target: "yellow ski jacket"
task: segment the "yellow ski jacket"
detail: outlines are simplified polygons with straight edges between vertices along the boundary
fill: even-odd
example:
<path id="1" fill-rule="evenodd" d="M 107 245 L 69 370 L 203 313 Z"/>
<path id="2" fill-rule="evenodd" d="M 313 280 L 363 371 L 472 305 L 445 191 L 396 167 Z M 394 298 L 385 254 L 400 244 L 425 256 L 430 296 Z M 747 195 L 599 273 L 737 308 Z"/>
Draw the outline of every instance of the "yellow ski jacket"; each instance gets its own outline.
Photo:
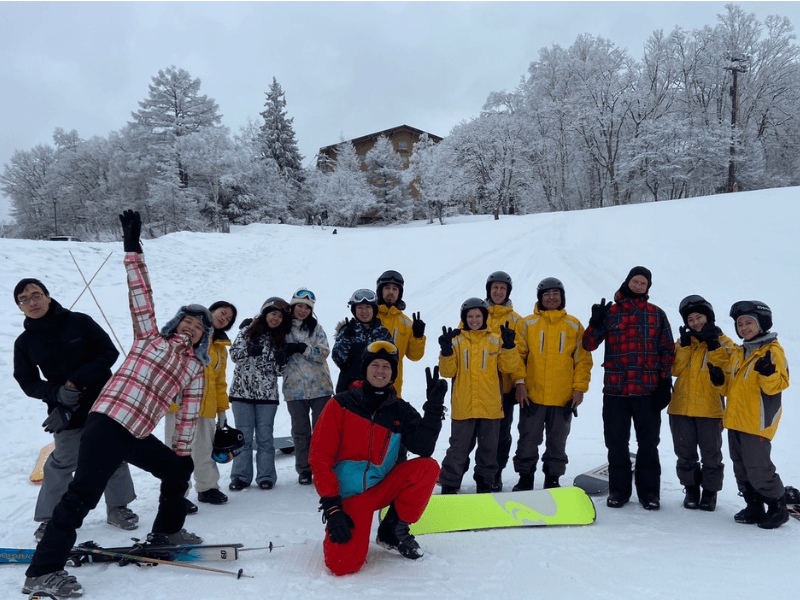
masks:
<path id="1" fill-rule="evenodd" d="M 735 343 L 727 336 L 723 334 L 719 336 L 720 347 L 710 352 L 706 344 L 692 337 L 690 345 L 685 347 L 676 342 L 675 359 L 672 369 L 672 375 L 676 377 L 672 397 L 668 409 L 669 414 L 693 417 L 722 418 L 725 405 L 724 397 L 718 388 L 711 383 L 707 366 L 708 361 L 726 371 L 730 357 L 736 348 Z"/>
<path id="2" fill-rule="evenodd" d="M 378 316 L 383 326 L 391 333 L 394 345 L 398 348 L 398 375 L 394 385 L 398 397 L 402 397 L 403 365 L 404 357 L 416 362 L 423 358 L 425 350 L 426 336 L 419 338 L 413 337 L 412 328 L 412 321 L 401 311 L 395 306 L 389 307 L 381 303 L 378 308 Z"/>

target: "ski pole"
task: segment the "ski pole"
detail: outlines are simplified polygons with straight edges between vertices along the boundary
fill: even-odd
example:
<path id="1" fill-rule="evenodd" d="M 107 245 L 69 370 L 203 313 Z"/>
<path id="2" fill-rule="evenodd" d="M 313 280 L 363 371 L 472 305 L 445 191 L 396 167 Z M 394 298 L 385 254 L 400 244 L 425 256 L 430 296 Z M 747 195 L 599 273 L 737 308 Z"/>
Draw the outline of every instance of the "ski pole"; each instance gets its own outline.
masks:
<path id="1" fill-rule="evenodd" d="M 243 569 L 239 569 L 238 572 L 190 564 L 185 564 L 180 562 L 161 559 L 151 558 L 132 555 L 91 548 L 85 548 L 86 551 L 92 554 L 100 555 L 123 559 L 133 563 L 148 563 L 163 564 L 178 567 L 205 571 L 223 574 L 232 575 L 239 579 L 243 577 L 254 578 L 254 576 L 243 574 Z"/>
<path id="2" fill-rule="evenodd" d="M 128 357 L 123 346 L 119 340 L 114 330 L 104 312 L 100 304 L 89 285 L 89 283 L 86 279 L 73 254 L 70 250 L 69 253 L 85 284 L 96 304 L 109 328 L 114 336 L 114 338 L 119 346 L 124 357 Z"/>
<path id="3" fill-rule="evenodd" d="M 112 256 L 113 252 L 106 257 L 106 258 L 89 281 L 90 282 L 86 283 L 83 289 L 69 308 L 69 310 L 72 310 L 82 296 L 84 292 L 88 289 L 90 285 L 102 269 L 110 257 Z"/>

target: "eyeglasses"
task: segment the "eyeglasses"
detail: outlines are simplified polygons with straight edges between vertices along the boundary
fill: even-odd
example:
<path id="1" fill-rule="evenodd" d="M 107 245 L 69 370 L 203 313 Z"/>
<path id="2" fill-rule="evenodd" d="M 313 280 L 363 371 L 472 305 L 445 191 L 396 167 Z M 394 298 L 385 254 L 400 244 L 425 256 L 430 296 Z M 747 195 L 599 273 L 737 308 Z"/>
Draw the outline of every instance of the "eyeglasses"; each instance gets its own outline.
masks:
<path id="1" fill-rule="evenodd" d="M 361 304 L 373 304 L 377 303 L 377 297 L 376 293 L 372 290 L 368 289 L 359 289 L 354 292 L 350 299 L 349 303 L 350 305 Z"/>
<path id="2" fill-rule="evenodd" d="M 306 289 L 302 289 L 297 291 L 294 295 L 296 298 L 307 299 L 315 301 L 315 294 L 311 291 Z"/>
<path id="3" fill-rule="evenodd" d="M 38 301 L 45 297 L 45 294 L 37 292 L 28 297 L 24 298 L 20 298 L 17 302 L 18 305 L 23 306 L 27 304 L 32 301 Z"/>
<path id="4" fill-rule="evenodd" d="M 368 353 L 374 354 L 382 351 L 386 353 L 395 358 L 398 356 L 398 352 L 397 347 L 393 344 L 387 341 L 376 341 L 371 343 L 367 346 L 366 351 Z"/>

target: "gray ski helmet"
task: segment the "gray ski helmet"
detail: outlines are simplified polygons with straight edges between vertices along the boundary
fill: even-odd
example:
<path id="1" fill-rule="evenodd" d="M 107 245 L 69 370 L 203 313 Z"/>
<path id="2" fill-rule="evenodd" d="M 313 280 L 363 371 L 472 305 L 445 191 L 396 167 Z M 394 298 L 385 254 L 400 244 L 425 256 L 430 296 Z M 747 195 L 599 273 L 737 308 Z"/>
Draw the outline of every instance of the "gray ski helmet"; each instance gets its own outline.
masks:
<path id="1" fill-rule="evenodd" d="M 694 294 L 686 297 L 679 303 L 679 312 L 683 320 L 685 326 L 689 326 L 687 321 L 689 315 L 696 312 L 705 315 L 710 325 L 715 325 L 715 314 L 712 305 L 706 299 L 699 295 Z"/>
<path id="2" fill-rule="evenodd" d="M 759 327 L 762 333 L 765 333 L 771 329 L 772 325 L 772 313 L 770 307 L 763 302 L 756 300 L 752 301 L 740 301 L 733 304 L 730 311 L 730 315 L 735 324 L 739 317 L 747 315 L 756 319 L 759 324 Z M 737 334 L 741 338 L 738 332 L 737 326 Z"/>
<path id="3" fill-rule="evenodd" d="M 369 289 L 357 289 L 351 296 L 348 302 L 348 306 L 354 317 L 355 315 L 356 306 L 361 305 L 368 305 L 373 307 L 373 317 L 377 315 L 378 307 L 378 298 L 375 292 Z"/>
<path id="4" fill-rule="evenodd" d="M 539 282 L 537 289 L 537 301 L 540 308 L 544 292 L 551 289 L 559 289 L 561 296 L 561 302 L 557 310 L 565 309 L 565 290 L 562 282 L 558 279 L 554 277 L 547 277 Z"/>
<path id="5" fill-rule="evenodd" d="M 392 270 L 387 270 L 378 277 L 376 284 L 376 291 L 378 298 L 378 303 L 383 304 L 382 291 L 385 284 L 393 284 L 399 286 L 399 294 L 397 304 L 400 305 L 403 298 L 404 286 L 404 278 L 398 271 Z"/>
<path id="6" fill-rule="evenodd" d="M 291 307 L 285 300 L 279 297 L 270 297 L 261 305 L 260 314 L 263 315 L 272 310 L 278 310 L 284 312 L 284 319 L 291 315 Z"/>
<path id="7" fill-rule="evenodd" d="M 495 271 L 488 276 L 486 283 L 486 297 L 490 299 L 490 291 L 492 283 L 498 282 L 507 284 L 506 301 L 509 298 L 512 290 L 512 280 L 509 274 L 503 271 Z"/>
<path id="8" fill-rule="evenodd" d="M 476 308 L 480 309 L 483 315 L 484 321 L 483 328 L 488 327 L 488 311 L 489 305 L 485 300 L 475 297 L 471 297 L 464 301 L 461 306 L 460 313 L 461 322 L 466 328 L 467 326 L 466 316 L 469 310 Z"/>
<path id="9" fill-rule="evenodd" d="M 217 463 L 224 464 L 232 461 L 234 457 L 242 452 L 244 445 L 244 436 L 242 431 L 232 428 L 226 424 L 216 430 L 213 441 L 212 452 L 212 459 Z"/>

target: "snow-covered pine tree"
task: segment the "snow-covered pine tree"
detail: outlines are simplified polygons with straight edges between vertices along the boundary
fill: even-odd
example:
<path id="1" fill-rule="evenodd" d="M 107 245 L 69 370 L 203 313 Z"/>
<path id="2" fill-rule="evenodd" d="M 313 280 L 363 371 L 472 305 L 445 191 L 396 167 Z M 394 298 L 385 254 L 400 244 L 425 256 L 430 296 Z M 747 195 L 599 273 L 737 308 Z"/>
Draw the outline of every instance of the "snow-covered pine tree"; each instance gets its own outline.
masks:
<path id="1" fill-rule="evenodd" d="M 379 217 L 386 222 L 408 222 L 411 217 L 411 199 L 407 187 L 403 185 L 402 168 L 402 157 L 395 151 L 391 141 L 382 134 L 365 156 L 365 164 L 368 169 L 368 180 L 376 197 Z"/>

